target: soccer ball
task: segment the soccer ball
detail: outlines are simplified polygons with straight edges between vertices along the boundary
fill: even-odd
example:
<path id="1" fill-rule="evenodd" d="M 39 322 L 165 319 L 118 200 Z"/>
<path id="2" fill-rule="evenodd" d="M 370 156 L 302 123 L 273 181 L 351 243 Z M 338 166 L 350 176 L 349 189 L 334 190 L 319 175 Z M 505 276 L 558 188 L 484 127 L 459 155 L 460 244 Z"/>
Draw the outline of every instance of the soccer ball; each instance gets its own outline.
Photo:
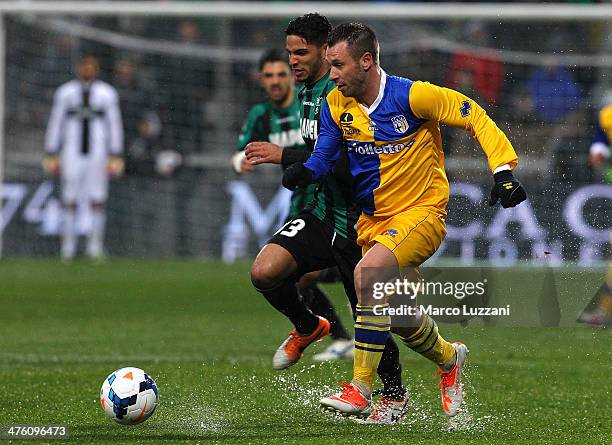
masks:
<path id="1" fill-rule="evenodd" d="M 110 374 L 103 382 L 100 394 L 101 405 L 106 415 L 120 424 L 133 425 L 143 422 L 152 415 L 156 408 L 158 400 L 158 390 L 155 381 L 141 369 L 132 367 L 124 367 Z"/>

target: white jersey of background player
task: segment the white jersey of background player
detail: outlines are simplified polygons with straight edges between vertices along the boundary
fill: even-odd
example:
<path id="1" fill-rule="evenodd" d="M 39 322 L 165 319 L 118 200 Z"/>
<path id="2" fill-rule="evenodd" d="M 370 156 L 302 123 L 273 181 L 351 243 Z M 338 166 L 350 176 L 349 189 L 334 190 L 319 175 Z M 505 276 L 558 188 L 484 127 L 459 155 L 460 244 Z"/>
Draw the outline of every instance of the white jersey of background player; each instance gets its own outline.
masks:
<path id="1" fill-rule="evenodd" d="M 77 78 L 60 86 L 56 92 L 46 134 L 45 147 L 47 154 L 44 164 L 46 171 L 61 177 L 61 194 L 64 211 L 61 254 L 63 259 L 68 260 L 74 257 L 77 245 L 76 212 L 78 203 L 86 203 L 91 207 L 92 225 L 88 238 L 87 253 L 91 258 L 100 259 L 103 255 L 103 242 L 105 227 L 105 204 L 107 197 L 109 175 L 116 176 L 122 174 L 123 164 L 121 156 L 123 149 L 123 131 L 117 91 L 111 85 L 96 79 L 99 67 L 97 59 L 90 54 L 81 58 L 77 66 Z"/>

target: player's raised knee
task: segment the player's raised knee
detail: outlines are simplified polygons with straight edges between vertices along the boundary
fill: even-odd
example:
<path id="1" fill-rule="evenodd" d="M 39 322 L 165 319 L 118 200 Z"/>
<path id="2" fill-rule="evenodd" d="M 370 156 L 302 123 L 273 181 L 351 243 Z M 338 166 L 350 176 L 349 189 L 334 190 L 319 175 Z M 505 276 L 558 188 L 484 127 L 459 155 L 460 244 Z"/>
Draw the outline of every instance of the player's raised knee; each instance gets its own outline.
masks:
<path id="1" fill-rule="evenodd" d="M 263 290 L 271 289 L 279 285 L 282 281 L 295 274 L 297 265 L 291 254 L 284 248 L 273 243 L 265 245 L 256 258 L 251 268 L 251 280 L 256 289 Z"/>
<path id="2" fill-rule="evenodd" d="M 256 289 L 263 290 L 270 289 L 278 285 L 282 278 L 278 275 L 277 269 L 272 261 L 264 259 L 257 258 L 252 265 L 251 270 L 251 280 L 253 285 Z"/>

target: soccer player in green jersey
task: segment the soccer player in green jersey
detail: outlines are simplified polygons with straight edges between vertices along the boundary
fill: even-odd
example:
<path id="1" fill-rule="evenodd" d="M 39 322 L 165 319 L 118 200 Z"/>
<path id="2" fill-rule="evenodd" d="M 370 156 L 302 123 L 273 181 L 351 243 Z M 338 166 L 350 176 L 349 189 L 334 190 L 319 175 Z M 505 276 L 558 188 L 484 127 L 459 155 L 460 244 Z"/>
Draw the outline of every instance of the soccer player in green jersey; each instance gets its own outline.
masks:
<path id="1" fill-rule="evenodd" d="M 313 200 L 308 207 L 279 230 L 262 249 L 252 265 L 251 276 L 253 284 L 272 306 L 287 317 L 295 328 L 277 350 L 273 359 L 274 369 L 284 369 L 294 364 L 301 358 L 306 347 L 327 335 L 330 326 L 327 320 L 312 313 L 296 292 L 295 281 L 308 272 L 335 266 L 339 269 L 344 287 L 354 312 L 357 300 L 353 279 L 354 268 L 361 258 L 361 251 L 357 245 L 355 228 L 358 212 L 353 200 L 348 162 L 340 162 L 334 174 L 326 178 L 316 189 Z M 286 166 L 296 162 L 305 162 L 314 146 L 318 136 L 319 116 L 326 94 L 335 86 L 329 80 L 329 66 L 325 60 L 326 40 L 331 27 L 326 18 L 318 14 L 307 14 L 291 21 L 286 30 L 289 62 L 297 81 L 305 84 L 299 93 L 301 134 L 308 147 L 306 152 L 284 149 L 272 143 L 256 142 L 247 145 L 246 155 L 251 164 L 274 163 Z M 369 420 L 376 423 L 397 423 L 407 410 L 408 393 L 401 383 L 401 371 L 398 347 L 389 336 L 377 371 L 384 385 L 382 397 Z"/>
<path id="2" fill-rule="evenodd" d="M 305 153 L 307 149 L 300 132 L 299 103 L 295 87 L 295 82 L 285 54 L 271 48 L 263 54 L 259 62 L 259 78 L 268 100 L 252 107 L 243 126 L 238 142 L 237 152 L 232 159 L 232 166 L 237 173 L 244 174 L 252 172 L 255 167 L 245 158 L 244 149 L 252 141 L 266 141 L 288 150 L 298 150 Z M 326 350 L 314 356 L 313 360 L 322 361 L 344 359 L 353 359 L 354 343 L 347 332 L 325 292 L 317 285 L 317 280 L 332 281 L 338 274 L 332 269 L 307 273 L 299 280 L 299 291 L 307 306 L 312 312 L 325 318 L 331 323 L 330 334 L 332 342 Z M 313 198 L 316 185 L 297 188 L 292 194 L 289 212 L 289 220 L 297 216 Z"/>

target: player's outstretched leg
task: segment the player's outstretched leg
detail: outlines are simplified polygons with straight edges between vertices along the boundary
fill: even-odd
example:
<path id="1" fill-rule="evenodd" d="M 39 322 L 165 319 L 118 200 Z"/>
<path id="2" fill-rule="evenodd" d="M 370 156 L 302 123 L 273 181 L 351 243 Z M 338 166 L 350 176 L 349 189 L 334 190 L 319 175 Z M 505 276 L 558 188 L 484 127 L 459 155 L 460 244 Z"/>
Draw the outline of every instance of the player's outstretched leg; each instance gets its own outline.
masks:
<path id="1" fill-rule="evenodd" d="M 273 307 L 283 314 L 291 321 L 295 328 L 277 350 L 273 358 L 273 369 L 284 369 L 296 363 L 302 356 L 304 349 L 312 343 L 321 339 L 329 333 L 330 326 L 327 320 L 314 314 L 306 307 L 297 290 L 294 275 L 297 268 L 295 261 L 289 252 L 281 246 L 273 244 L 267 244 L 256 258 L 251 269 L 251 279 L 254 286 L 266 299 Z"/>

